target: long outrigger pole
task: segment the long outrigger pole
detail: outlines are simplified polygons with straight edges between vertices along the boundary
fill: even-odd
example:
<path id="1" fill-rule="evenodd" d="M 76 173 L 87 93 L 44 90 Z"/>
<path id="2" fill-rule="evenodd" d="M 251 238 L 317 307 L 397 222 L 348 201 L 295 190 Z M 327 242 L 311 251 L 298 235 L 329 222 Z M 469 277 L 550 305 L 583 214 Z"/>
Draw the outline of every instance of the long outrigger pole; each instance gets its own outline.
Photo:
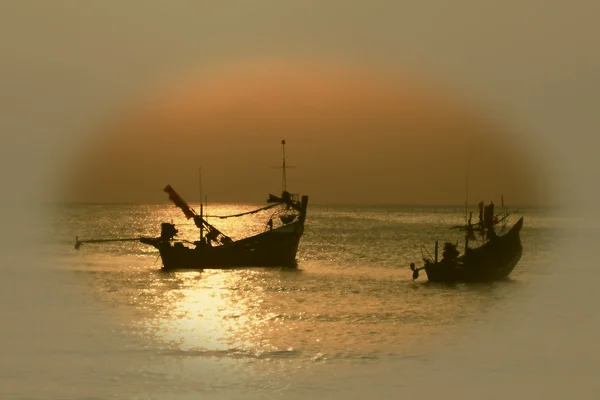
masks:
<path id="1" fill-rule="evenodd" d="M 135 238 L 131 238 L 109 239 L 97 239 L 83 240 L 79 240 L 78 236 L 76 236 L 76 241 L 74 247 L 76 250 L 80 248 L 82 244 L 87 243 L 91 243 L 112 242 L 117 242 L 136 241 L 141 241 L 139 240 L 143 238 L 141 237 Z"/>

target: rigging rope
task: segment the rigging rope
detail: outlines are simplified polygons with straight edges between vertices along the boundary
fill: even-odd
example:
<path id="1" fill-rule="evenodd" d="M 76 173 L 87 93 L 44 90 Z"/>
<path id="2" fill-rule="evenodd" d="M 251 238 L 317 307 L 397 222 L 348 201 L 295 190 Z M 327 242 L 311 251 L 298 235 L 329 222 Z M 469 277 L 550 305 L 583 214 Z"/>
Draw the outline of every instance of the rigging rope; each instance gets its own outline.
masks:
<path id="1" fill-rule="evenodd" d="M 213 215 L 205 215 L 204 218 L 215 218 L 224 219 L 234 217 L 238 217 L 250 214 L 256 213 L 273 208 L 284 203 L 275 203 L 277 204 L 273 204 L 254 210 L 237 214 L 227 215 L 223 216 Z"/>

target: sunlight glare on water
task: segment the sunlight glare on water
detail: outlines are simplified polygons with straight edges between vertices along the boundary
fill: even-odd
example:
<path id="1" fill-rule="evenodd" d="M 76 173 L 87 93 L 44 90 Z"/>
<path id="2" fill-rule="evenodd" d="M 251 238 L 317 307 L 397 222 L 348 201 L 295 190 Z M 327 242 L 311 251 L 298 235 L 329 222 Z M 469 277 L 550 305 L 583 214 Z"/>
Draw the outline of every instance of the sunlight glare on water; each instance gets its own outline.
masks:
<path id="1" fill-rule="evenodd" d="M 543 210 L 527 210 L 522 238 L 526 249 L 524 257 L 509 281 L 478 285 L 429 285 L 424 275 L 413 283 L 408 265 L 412 262 L 420 263 L 422 243 L 432 253 L 434 240 L 461 240 L 460 234 L 448 228 L 463 221 L 464 211 L 456 207 L 368 207 L 310 206 L 306 230 L 298 250 L 299 269 L 248 268 L 244 269 L 162 272 L 155 248 L 134 242 L 84 245 L 78 252 L 72 251 L 72 239 L 77 233 L 83 238 L 158 236 L 161 222 L 172 220 L 180 230 L 179 238 L 197 241 L 198 229 L 171 205 L 72 205 L 59 207 L 56 222 L 61 238 L 53 247 L 63 260 L 62 267 L 79 274 L 82 285 L 89 286 L 93 297 L 110 306 L 121 328 L 162 351 L 237 359 L 279 359 L 289 363 L 322 362 L 352 362 L 421 354 L 460 327 L 460 321 L 481 317 L 492 304 L 496 310 L 510 294 L 526 287 L 531 275 L 544 273 L 543 264 L 555 235 L 556 217 Z M 240 218 L 208 220 L 218 228 L 235 239 L 264 231 L 272 210 Z M 210 215 L 224 215 L 252 210 L 256 205 L 216 205 L 211 206 Z"/>

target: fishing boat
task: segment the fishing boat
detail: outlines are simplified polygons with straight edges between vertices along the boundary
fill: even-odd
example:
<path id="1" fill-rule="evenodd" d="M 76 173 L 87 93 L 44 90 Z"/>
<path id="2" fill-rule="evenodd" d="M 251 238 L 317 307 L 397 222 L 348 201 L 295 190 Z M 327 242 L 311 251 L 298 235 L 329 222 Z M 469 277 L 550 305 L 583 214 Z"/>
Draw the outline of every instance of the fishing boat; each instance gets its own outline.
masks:
<path id="1" fill-rule="evenodd" d="M 209 223 L 202 204 L 198 214 L 169 184 L 163 189 L 169 196 L 174 205 L 181 209 L 188 220 L 192 219 L 199 232 L 199 240 L 193 242 L 176 238 L 178 231 L 174 223 L 162 222 L 160 236 L 120 239 L 80 240 L 76 237 L 75 249 L 77 249 L 84 243 L 139 240 L 141 243 L 155 247 L 159 252 L 164 270 L 191 269 L 216 269 L 242 267 L 297 267 L 296 256 L 300 240 L 303 235 L 308 203 L 308 196 L 300 196 L 287 191 L 286 183 L 285 140 L 282 140 L 283 160 L 282 192 L 280 196 L 269 194 L 267 201 L 268 205 L 257 209 L 232 215 L 220 216 L 212 216 L 219 219 L 235 218 L 271 209 L 278 208 L 266 223 L 264 231 L 252 236 L 234 240 Z"/>
<path id="2" fill-rule="evenodd" d="M 409 264 L 415 280 L 419 277 L 419 271 L 425 270 L 429 282 L 444 282 L 448 283 L 469 282 L 486 282 L 505 279 L 509 276 L 521 258 L 523 250 L 520 238 L 520 231 L 523 225 L 523 216 L 506 232 L 502 234 L 507 225 L 509 213 L 494 215 L 494 206 L 493 201 L 486 207 L 482 201 L 479 205 L 479 223 L 471 224 L 472 212 L 469 216 L 467 223 L 463 226 L 453 227 L 465 230 L 465 241 L 464 254 L 460 255 L 458 248 L 458 243 L 445 242 L 442 253 L 442 258 L 438 261 L 438 241 L 435 242 L 434 258 L 423 256 L 424 266 L 417 268 L 414 263 Z M 470 242 L 478 240 L 474 233 L 479 233 L 482 244 L 478 247 L 469 247 Z M 500 234 L 495 233 L 495 227 L 498 223 L 503 225 Z"/>

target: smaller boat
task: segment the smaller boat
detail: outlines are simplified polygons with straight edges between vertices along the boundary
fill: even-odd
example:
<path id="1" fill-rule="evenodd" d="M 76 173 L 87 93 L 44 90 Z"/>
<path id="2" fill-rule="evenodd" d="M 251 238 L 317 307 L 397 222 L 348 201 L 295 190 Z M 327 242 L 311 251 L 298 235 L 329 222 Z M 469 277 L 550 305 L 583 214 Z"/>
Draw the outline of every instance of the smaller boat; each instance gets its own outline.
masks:
<path id="1" fill-rule="evenodd" d="M 523 216 L 504 234 L 498 235 L 495 231 L 495 224 L 504 223 L 503 230 L 508 220 L 508 212 L 503 217 L 494 214 L 494 206 L 493 202 L 484 208 L 482 201 L 479 205 L 479 224 L 471 224 L 472 212 L 466 225 L 457 227 L 466 230 L 464 254 L 460 255 L 457 243 L 445 242 L 443 248 L 441 260 L 438 260 L 438 242 L 435 243 L 434 258 L 423 256 L 424 266 L 416 268 L 414 263 L 409 264 L 415 280 L 419 277 L 419 271 L 424 270 L 430 282 L 444 282 L 448 283 L 469 282 L 486 282 L 504 279 L 508 277 L 522 257 L 523 249 L 520 238 L 520 231 L 523 225 Z M 476 240 L 475 232 L 480 234 L 483 244 L 474 248 L 469 247 L 469 241 Z"/>

